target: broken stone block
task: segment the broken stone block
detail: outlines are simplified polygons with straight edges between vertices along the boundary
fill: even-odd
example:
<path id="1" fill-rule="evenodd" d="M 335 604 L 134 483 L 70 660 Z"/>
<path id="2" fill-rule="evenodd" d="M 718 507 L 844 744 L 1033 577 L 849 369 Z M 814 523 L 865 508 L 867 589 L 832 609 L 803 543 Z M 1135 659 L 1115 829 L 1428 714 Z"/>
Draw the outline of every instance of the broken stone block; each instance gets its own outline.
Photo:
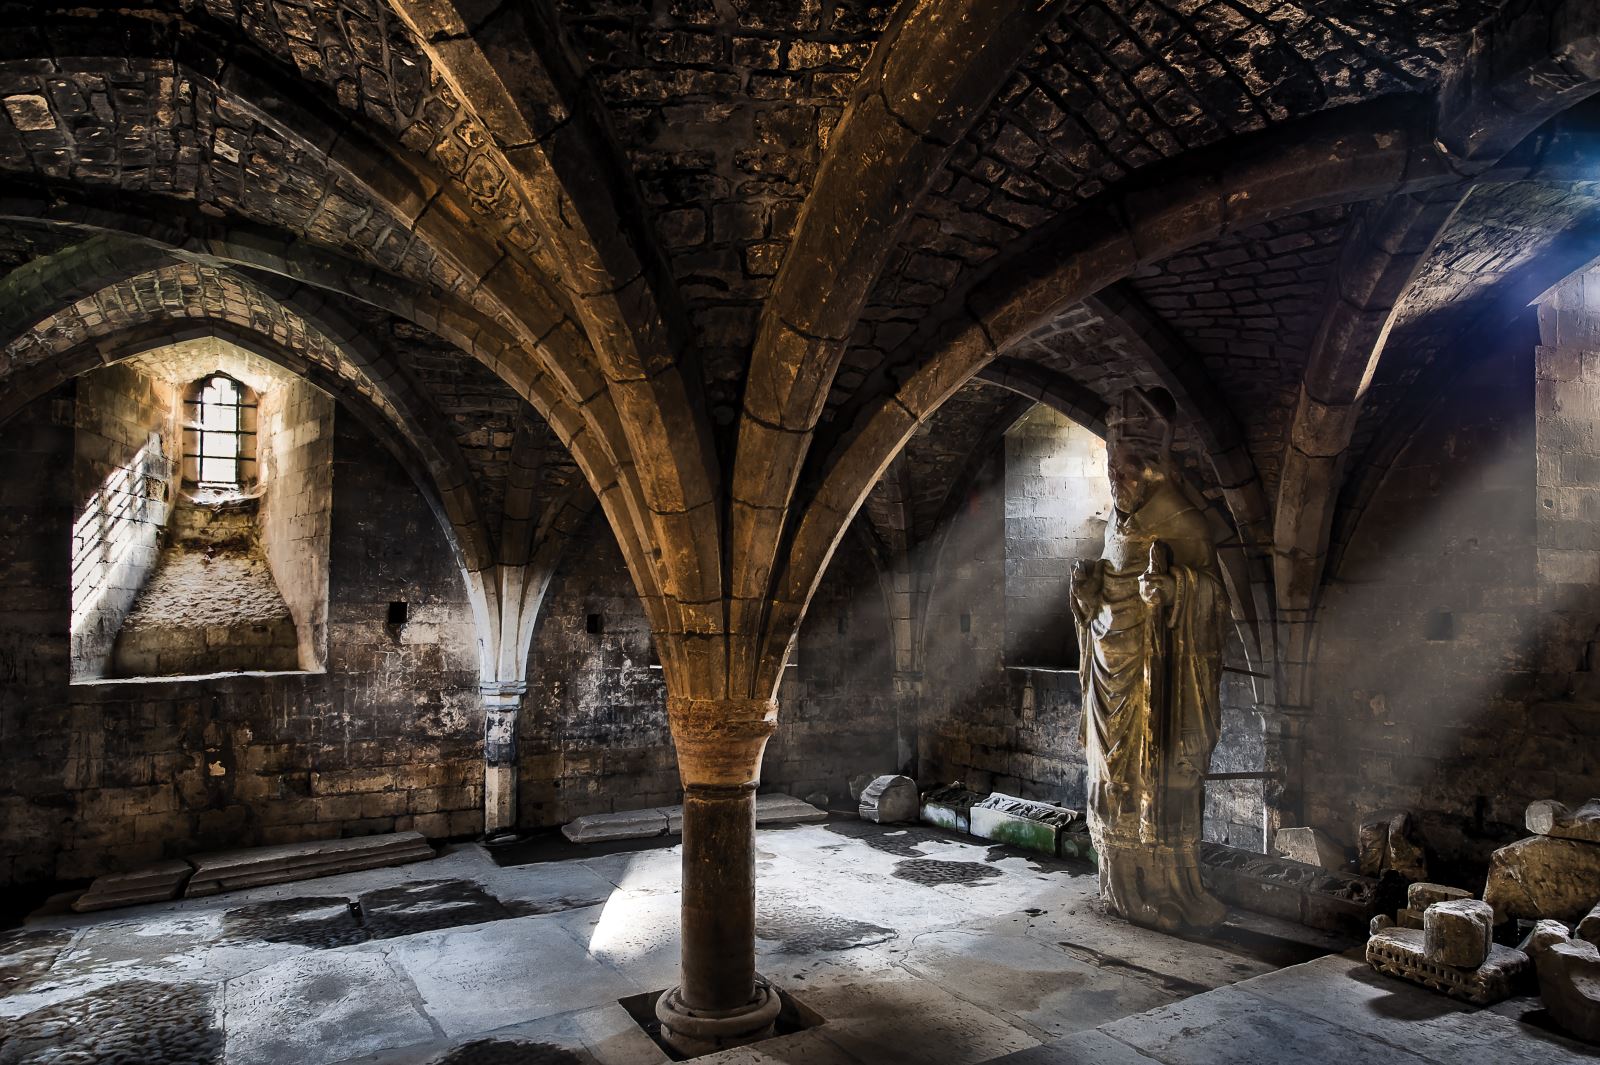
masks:
<path id="1" fill-rule="evenodd" d="M 1407 886 L 1407 908 L 1422 912 L 1435 903 L 1473 898 L 1472 893 L 1465 890 L 1441 884 L 1426 882 L 1416 882 Z"/>
<path id="2" fill-rule="evenodd" d="M 1541 922 L 1529 940 L 1535 940 L 1535 962 L 1540 992 L 1547 1010 L 1557 1024 L 1582 1040 L 1600 1044 L 1600 947 L 1586 940 L 1567 938 L 1564 929 L 1552 922 Z"/>
<path id="3" fill-rule="evenodd" d="M 1424 910 L 1407 907 L 1397 911 L 1395 917 L 1395 926 L 1401 928 L 1419 930 L 1424 929 Z"/>
<path id="4" fill-rule="evenodd" d="M 1385 872 L 1393 872 L 1407 880 L 1427 880 L 1427 869 L 1425 855 L 1419 842 L 1415 839 L 1414 828 L 1410 814 L 1402 811 L 1384 811 L 1369 816 L 1360 823 L 1358 834 L 1358 859 L 1361 875 L 1375 877 Z"/>
<path id="5" fill-rule="evenodd" d="M 207 853 L 191 856 L 188 860 L 195 870 L 185 889 L 184 897 L 198 897 L 228 891 L 409 863 L 436 857 L 432 848 L 420 832 L 408 831 L 345 839 L 314 841 Z"/>
<path id="6" fill-rule="evenodd" d="M 959 782 L 931 790 L 922 797 L 921 818 L 924 822 L 955 831 L 970 833 L 970 811 L 973 806 L 984 799 L 983 795 L 966 789 Z"/>
<path id="7" fill-rule="evenodd" d="M 170 900 L 178 896 L 194 869 L 187 861 L 175 860 L 159 863 L 126 873 L 104 875 L 95 879 L 89 889 L 72 902 L 72 909 L 77 912 L 91 912 L 104 909 Z"/>
<path id="8" fill-rule="evenodd" d="M 1387 915 L 1379 914 L 1371 919 L 1369 926 L 1369 937 L 1376 934 L 1382 930 L 1395 927 L 1394 919 Z"/>
<path id="9" fill-rule="evenodd" d="M 1576 840 L 1540 835 L 1521 840 L 1493 852 L 1483 898 L 1494 908 L 1497 923 L 1515 919 L 1535 920 L 1549 918 L 1572 924 L 1581 920 L 1600 898 L 1600 846 Z"/>
<path id="10" fill-rule="evenodd" d="M 1568 927 L 1557 920 L 1538 920 L 1517 948 L 1527 955 L 1537 963 L 1538 954 L 1544 947 L 1570 938 Z"/>
<path id="11" fill-rule="evenodd" d="M 1476 968 L 1459 968 L 1431 961 L 1425 956 L 1424 931 L 1397 927 L 1381 930 L 1369 938 L 1366 950 L 1366 960 L 1375 970 L 1477 1005 L 1486 1006 L 1510 997 L 1532 969 L 1531 960 L 1520 951 L 1493 943 L 1485 961 Z"/>
<path id="12" fill-rule="evenodd" d="M 562 827 L 561 831 L 564 837 L 573 843 L 590 843 L 623 839 L 646 838 L 668 834 L 668 818 L 663 808 L 648 808 L 640 810 L 584 815 Z"/>
<path id="13" fill-rule="evenodd" d="M 862 819 L 882 824 L 899 823 L 916 820 L 919 811 L 920 797 L 915 784 L 910 778 L 898 775 L 884 775 L 876 778 L 863 789 L 860 796 L 859 815 Z"/>
<path id="14" fill-rule="evenodd" d="M 1322 830 L 1311 827 L 1292 827 L 1278 830 L 1274 840 L 1274 848 L 1279 855 L 1288 859 L 1332 871 L 1342 871 L 1346 861 L 1345 848 Z"/>
<path id="15" fill-rule="evenodd" d="M 859 803 L 862 794 L 866 787 L 876 779 L 872 774 L 862 774 L 849 779 L 848 788 L 852 802 Z"/>
<path id="16" fill-rule="evenodd" d="M 1354 935 L 1364 934 L 1378 908 L 1379 883 L 1371 878 L 1334 873 L 1283 858 L 1243 850 L 1209 842 L 1200 843 L 1200 870 L 1204 886 L 1230 905 L 1304 924 L 1311 927 Z"/>
<path id="17" fill-rule="evenodd" d="M 1580 921 L 1576 927 L 1575 936 L 1586 941 L 1600 945 L 1600 903 L 1597 903 Z"/>
<path id="18" fill-rule="evenodd" d="M 1082 813 L 1047 803 L 1024 799 L 996 792 L 972 807 L 970 813 L 972 835 L 1052 855 L 1058 855 L 1060 835 L 1074 824 L 1084 823 Z"/>
<path id="19" fill-rule="evenodd" d="M 784 793 L 766 793 L 757 795 L 755 805 L 756 821 L 758 825 L 794 823 L 815 823 L 827 820 L 827 812 L 814 805 Z M 668 811 L 672 823 L 669 827 L 669 833 L 680 834 L 682 823 L 681 807 L 672 807 Z"/>
<path id="20" fill-rule="evenodd" d="M 1424 935 L 1424 953 L 1428 961 L 1459 968 L 1478 968 L 1488 957 L 1492 940 L 1493 910 L 1487 903 L 1473 899 L 1459 899 L 1433 903 L 1423 913 Z"/>
<path id="21" fill-rule="evenodd" d="M 1563 803 L 1553 800 L 1540 800 L 1530 804 L 1525 812 L 1525 823 L 1528 830 L 1536 835 L 1600 843 L 1600 799 L 1591 799 L 1574 812 Z"/>
<path id="22" fill-rule="evenodd" d="M 1093 845 L 1093 840 L 1086 820 L 1072 824 L 1058 836 L 1058 855 L 1066 859 L 1074 859 L 1098 864 L 1098 854 Z"/>

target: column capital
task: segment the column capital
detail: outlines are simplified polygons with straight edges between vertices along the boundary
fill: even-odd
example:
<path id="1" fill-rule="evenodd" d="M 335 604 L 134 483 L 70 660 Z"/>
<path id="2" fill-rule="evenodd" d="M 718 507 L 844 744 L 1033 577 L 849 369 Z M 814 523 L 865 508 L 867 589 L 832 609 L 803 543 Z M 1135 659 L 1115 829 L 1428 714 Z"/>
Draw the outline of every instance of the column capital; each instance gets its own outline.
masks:
<path id="1" fill-rule="evenodd" d="M 667 707 L 681 775 L 685 787 L 732 787 L 754 783 L 759 779 L 760 764 L 766 743 L 776 728 L 777 708 L 775 700 L 747 699 L 710 699 L 668 696 Z"/>
<path id="2" fill-rule="evenodd" d="M 523 681 L 491 681 L 480 683 L 479 691 L 486 708 L 502 711 L 519 711 L 527 690 L 527 684 Z"/>

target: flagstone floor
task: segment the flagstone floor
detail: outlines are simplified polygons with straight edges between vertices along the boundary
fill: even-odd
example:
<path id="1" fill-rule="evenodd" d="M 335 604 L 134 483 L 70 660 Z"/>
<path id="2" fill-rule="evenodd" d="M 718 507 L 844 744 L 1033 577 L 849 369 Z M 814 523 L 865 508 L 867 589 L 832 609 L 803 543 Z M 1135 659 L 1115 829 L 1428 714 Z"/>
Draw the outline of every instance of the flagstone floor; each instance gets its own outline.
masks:
<path id="1" fill-rule="evenodd" d="M 1207 942 L 1166 937 L 1105 916 L 1091 870 L 923 827 L 893 828 L 847 820 L 759 831 L 759 965 L 765 975 L 825 1023 L 701 1061 L 721 1064 L 926 1062 L 953 1065 L 999 1060 L 1011 1065 L 1244 1062 L 1561 1065 L 1600 1057 L 1542 1027 L 1536 999 L 1478 1011 L 1376 975 L 1340 952 L 1350 944 L 1266 919 L 1239 917 Z M 0 937 L 0 1065 L 204 1065 L 334 1065 L 657 1065 L 668 1058 L 618 1001 L 675 983 L 680 850 L 666 846 L 502 867 L 481 847 L 465 844 L 427 862 L 199 899 L 85 915 L 39 916 Z"/>

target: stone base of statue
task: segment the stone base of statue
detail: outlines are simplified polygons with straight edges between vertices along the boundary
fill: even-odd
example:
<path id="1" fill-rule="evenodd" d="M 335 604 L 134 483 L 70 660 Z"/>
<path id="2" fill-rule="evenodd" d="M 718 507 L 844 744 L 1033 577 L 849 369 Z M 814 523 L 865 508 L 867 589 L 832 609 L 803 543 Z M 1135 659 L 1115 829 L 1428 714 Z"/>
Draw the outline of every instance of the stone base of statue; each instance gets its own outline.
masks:
<path id="1" fill-rule="evenodd" d="M 1109 911 L 1139 925 L 1170 933 L 1211 930 L 1225 922 L 1229 909 L 1206 890 L 1201 881 L 1198 841 L 1185 841 L 1174 844 L 1153 844 L 1117 841 L 1101 831 L 1093 836 L 1099 856 L 1100 894 Z"/>

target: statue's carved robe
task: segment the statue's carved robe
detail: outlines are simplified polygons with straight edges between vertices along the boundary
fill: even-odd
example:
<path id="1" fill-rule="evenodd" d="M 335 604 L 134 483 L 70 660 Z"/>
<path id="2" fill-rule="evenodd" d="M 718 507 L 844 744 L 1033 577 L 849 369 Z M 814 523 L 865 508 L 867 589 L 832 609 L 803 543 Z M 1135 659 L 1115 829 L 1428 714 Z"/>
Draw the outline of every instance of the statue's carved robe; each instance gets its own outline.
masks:
<path id="1" fill-rule="evenodd" d="M 1090 828 L 1100 857 L 1100 892 L 1111 908 L 1136 923 L 1167 930 L 1213 927 L 1225 918 L 1227 910 L 1203 889 L 1198 864 L 1205 771 L 1220 731 L 1220 672 L 1227 610 L 1211 537 L 1203 516 L 1170 484 L 1162 483 L 1135 513 L 1113 517 L 1091 593 L 1073 604 L 1078 623 L 1084 713 L 1080 731 L 1088 762 Z M 1170 550 L 1174 596 L 1164 609 L 1165 633 L 1151 623 L 1156 614 L 1140 597 L 1139 580 L 1148 567 L 1152 542 L 1159 540 Z M 1162 653 L 1165 694 L 1149 691 L 1150 661 Z"/>

